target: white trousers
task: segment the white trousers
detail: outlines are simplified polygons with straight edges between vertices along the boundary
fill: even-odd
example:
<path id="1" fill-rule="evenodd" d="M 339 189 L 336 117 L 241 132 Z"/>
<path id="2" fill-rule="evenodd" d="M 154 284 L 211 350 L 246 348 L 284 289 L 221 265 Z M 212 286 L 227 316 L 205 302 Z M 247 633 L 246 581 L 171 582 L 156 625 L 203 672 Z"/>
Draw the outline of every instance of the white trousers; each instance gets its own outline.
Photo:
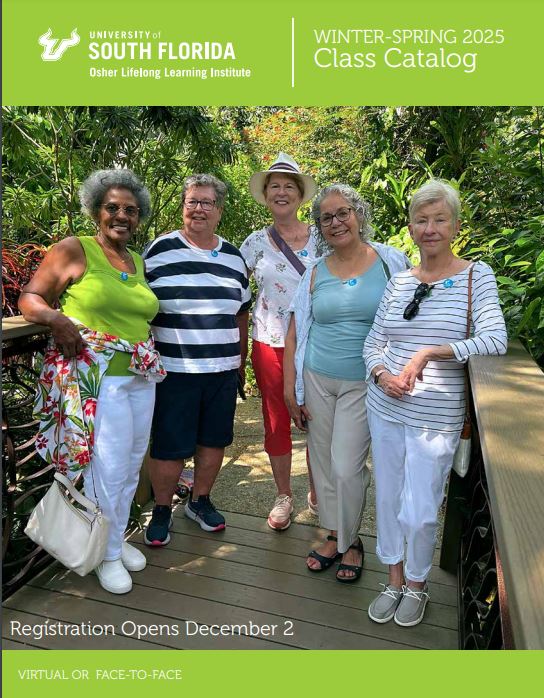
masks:
<path id="1" fill-rule="evenodd" d="M 101 383 L 95 418 L 94 446 L 91 464 L 84 470 L 84 487 L 86 496 L 95 502 L 94 491 L 105 516 L 109 519 L 110 525 L 105 560 L 115 560 L 121 558 L 121 547 L 130 512 L 130 508 L 138 483 L 140 470 L 148 444 L 154 405 L 155 384 L 137 375 L 133 376 L 104 376 Z"/>
<path id="2" fill-rule="evenodd" d="M 337 531 L 339 552 L 344 553 L 356 539 L 359 531 L 370 480 L 370 472 L 366 465 L 370 442 L 370 435 L 366 414 L 366 382 L 332 379 L 305 369 L 304 374 L 305 403 L 312 417 L 308 424 L 308 445 L 310 460 L 319 509 L 320 525 L 324 528 Z"/>
<path id="3" fill-rule="evenodd" d="M 431 569 L 438 525 L 438 511 L 444 497 L 444 491 L 460 435 L 410 427 L 404 424 L 387 420 L 369 409 L 368 420 L 372 437 L 372 455 L 376 494 L 377 543 L 376 554 L 383 564 L 393 565 L 404 560 L 404 546 L 406 541 L 405 575 L 408 580 L 421 582 L 426 580 Z"/>

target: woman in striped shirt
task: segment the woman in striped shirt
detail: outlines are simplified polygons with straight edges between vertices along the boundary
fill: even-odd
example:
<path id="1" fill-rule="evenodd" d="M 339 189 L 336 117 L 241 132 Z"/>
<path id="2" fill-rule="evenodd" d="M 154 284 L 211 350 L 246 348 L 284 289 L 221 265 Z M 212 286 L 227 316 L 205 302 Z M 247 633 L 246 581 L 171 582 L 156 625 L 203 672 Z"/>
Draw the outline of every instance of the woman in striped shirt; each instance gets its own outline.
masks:
<path id="1" fill-rule="evenodd" d="M 421 254 L 421 265 L 396 275 L 389 281 L 363 350 L 369 384 L 367 402 L 376 486 L 377 530 L 377 554 L 382 563 L 389 565 L 389 580 L 383 591 L 369 607 L 369 618 L 382 624 L 394 618 L 398 625 L 411 626 L 421 622 L 429 596 L 426 581 L 431 565 L 436 539 L 438 512 L 459 439 L 465 411 L 464 365 L 472 354 L 497 355 L 506 353 L 507 339 L 504 321 L 499 304 L 495 278 L 488 264 L 460 259 L 452 251 L 451 244 L 460 228 L 460 201 L 457 191 L 444 181 L 431 180 L 415 193 L 411 201 L 409 231 Z M 472 299 L 471 337 L 466 338 L 469 285 Z"/>

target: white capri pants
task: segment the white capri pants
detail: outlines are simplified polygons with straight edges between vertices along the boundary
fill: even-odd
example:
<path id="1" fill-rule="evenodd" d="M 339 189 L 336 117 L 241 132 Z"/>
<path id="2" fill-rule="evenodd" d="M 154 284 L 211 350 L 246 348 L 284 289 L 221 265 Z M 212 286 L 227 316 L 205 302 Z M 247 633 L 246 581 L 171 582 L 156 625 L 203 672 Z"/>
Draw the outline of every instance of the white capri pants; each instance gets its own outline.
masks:
<path id="1" fill-rule="evenodd" d="M 320 525 L 324 528 L 337 531 L 339 552 L 344 553 L 356 539 L 359 532 L 371 474 L 365 463 L 371 442 L 366 413 L 366 397 L 367 385 L 365 381 L 352 381 L 335 379 L 304 369 L 305 404 L 313 419 L 308 421 L 308 449 L 319 509 Z"/>
<path id="2" fill-rule="evenodd" d="M 431 569 L 438 525 L 438 512 L 443 499 L 446 484 L 460 436 L 460 432 L 448 433 L 411 427 L 399 422 L 388 421 L 369 409 L 368 420 L 372 437 L 372 455 L 376 494 L 377 542 L 376 554 L 383 564 L 394 565 L 404 560 L 404 545 L 406 540 L 406 552 L 405 575 L 408 580 L 421 582 L 426 580 Z"/>
<path id="3" fill-rule="evenodd" d="M 84 471 L 84 489 L 87 497 L 95 502 L 94 491 L 105 516 L 109 519 L 110 525 L 105 560 L 115 560 L 121 558 L 121 548 L 133 498 L 138 484 L 141 466 L 148 446 L 155 395 L 155 383 L 138 376 L 106 376 L 102 379 L 96 409 L 93 453 L 91 463 Z"/>

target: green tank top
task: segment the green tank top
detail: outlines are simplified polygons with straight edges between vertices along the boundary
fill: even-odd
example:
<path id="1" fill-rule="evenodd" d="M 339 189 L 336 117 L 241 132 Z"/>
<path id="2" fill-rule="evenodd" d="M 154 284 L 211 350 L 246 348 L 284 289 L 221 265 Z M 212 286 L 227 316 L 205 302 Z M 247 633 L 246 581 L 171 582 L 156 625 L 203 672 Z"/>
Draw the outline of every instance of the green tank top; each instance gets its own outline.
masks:
<path id="1" fill-rule="evenodd" d="M 133 343 L 146 340 L 149 334 L 149 324 L 158 312 L 159 306 L 158 300 L 145 281 L 143 261 L 139 255 L 129 249 L 136 268 L 136 274 L 123 274 L 111 265 L 95 237 L 79 237 L 86 259 L 86 269 L 82 277 L 67 288 L 60 298 L 60 308 L 65 315 L 75 318 L 91 329 L 111 334 Z M 120 376 L 134 375 L 128 370 L 130 355 L 124 352 L 115 352 L 107 371 L 107 375 Z"/>

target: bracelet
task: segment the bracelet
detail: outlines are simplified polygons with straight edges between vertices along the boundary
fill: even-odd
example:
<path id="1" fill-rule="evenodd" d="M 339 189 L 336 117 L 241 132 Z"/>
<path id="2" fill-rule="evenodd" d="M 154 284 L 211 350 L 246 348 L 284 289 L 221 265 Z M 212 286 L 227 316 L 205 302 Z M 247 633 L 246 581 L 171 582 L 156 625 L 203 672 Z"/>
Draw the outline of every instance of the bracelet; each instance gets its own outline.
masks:
<path id="1" fill-rule="evenodd" d="M 374 382 L 377 386 L 379 383 L 379 378 L 383 373 L 387 371 L 388 370 L 384 368 L 379 370 L 374 374 Z"/>

